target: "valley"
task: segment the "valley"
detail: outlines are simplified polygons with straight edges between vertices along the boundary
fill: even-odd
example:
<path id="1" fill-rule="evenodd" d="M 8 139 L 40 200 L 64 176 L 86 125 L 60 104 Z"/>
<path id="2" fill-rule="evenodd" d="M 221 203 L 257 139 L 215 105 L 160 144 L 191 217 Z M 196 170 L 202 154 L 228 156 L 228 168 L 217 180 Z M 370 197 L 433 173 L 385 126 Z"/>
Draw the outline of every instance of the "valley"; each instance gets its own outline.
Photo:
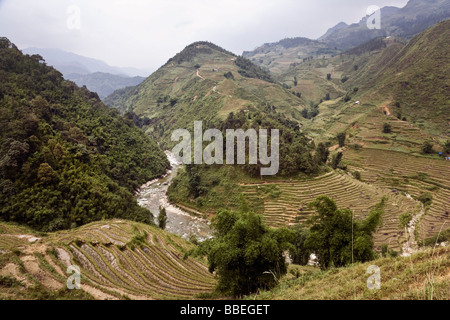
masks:
<path id="1" fill-rule="evenodd" d="M 368 30 L 365 17 L 355 24 L 340 23 L 315 40 L 299 36 L 261 45 L 240 55 L 209 41 L 193 41 L 144 79 L 137 69 L 112 67 L 103 62 L 55 49 L 43 49 L 41 57 L 34 48 L 22 51 L 8 37 L 0 38 L 0 300 L 312 300 L 450 300 L 450 279 L 450 7 L 446 1 L 411 0 L 402 8 L 382 7 L 383 29 Z M 182 154 L 176 154 L 174 132 L 180 129 L 190 138 Z M 381 272 L 381 286 L 374 291 L 369 284 L 370 270 L 375 266 Z M 209 164 L 204 159 L 226 153 L 229 141 L 233 151 L 227 162 Z M 81 290 L 70 290 L 69 279 L 75 281 L 79 269 Z M 254 140 L 250 133 L 268 130 L 267 140 Z M 229 140 L 228 134 L 242 129 L 243 135 Z M 275 163 L 278 170 L 275 174 L 262 173 Z M 205 138 L 204 131 L 211 129 L 215 135 Z M 181 160 L 189 148 L 188 157 L 198 161 Z M 137 49 L 127 49 L 137 55 Z"/>

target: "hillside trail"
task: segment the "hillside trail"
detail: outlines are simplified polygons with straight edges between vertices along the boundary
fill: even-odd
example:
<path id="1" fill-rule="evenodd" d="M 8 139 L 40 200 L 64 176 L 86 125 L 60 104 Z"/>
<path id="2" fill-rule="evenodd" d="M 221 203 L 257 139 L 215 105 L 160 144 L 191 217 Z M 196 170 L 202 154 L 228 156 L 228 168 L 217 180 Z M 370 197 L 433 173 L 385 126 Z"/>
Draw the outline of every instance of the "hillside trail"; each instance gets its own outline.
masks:
<path id="1" fill-rule="evenodd" d="M 172 91 L 175 89 L 177 82 L 179 79 L 178 75 L 174 80 L 172 87 Z"/>
<path id="2" fill-rule="evenodd" d="M 388 107 L 388 103 L 384 103 L 380 106 L 386 114 L 387 116 L 391 116 L 391 113 L 389 108 Z"/>
<path id="3" fill-rule="evenodd" d="M 402 256 L 407 257 L 419 251 L 418 245 L 415 236 L 415 232 L 417 225 L 419 222 L 421 218 L 425 213 L 425 207 L 422 203 L 421 206 L 421 210 L 418 214 L 414 215 L 408 225 L 407 232 L 408 240 L 403 244 L 402 249 Z"/>
<path id="4" fill-rule="evenodd" d="M 203 80 L 205 80 L 205 78 L 199 74 L 199 70 L 198 69 L 196 73 L 197 77 L 198 77 L 202 79 Z"/>

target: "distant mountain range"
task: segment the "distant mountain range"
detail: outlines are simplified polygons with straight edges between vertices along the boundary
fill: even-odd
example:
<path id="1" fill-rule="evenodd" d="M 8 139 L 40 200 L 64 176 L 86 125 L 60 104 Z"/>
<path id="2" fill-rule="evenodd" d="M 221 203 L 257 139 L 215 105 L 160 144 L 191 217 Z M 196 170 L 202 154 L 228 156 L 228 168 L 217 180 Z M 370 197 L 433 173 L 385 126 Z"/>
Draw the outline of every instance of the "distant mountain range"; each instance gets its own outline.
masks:
<path id="1" fill-rule="evenodd" d="M 343 22 L 328 30 L 326 34 L 318 39 L 331 47 L 336 47 L 340 49 L 346 50 L 380 36 L 394 36 L 409 39 L 439 22 L 450 18 L 450 1 L 446 0 L 410 0 L 404 8 L 386 7 L 381 8 L 381 29 L 377 29 L 371 30 L 367 28 L 367 16 L 361 19 L 359 23 L 348 25 Z"/>
<path id="2" fill-rule="evenodd" d="M 28 48 L 21 51 L 25 54 L 33 55 L 38 54 L 42 56 L 48 65 L 51 65 L 60 71 L 66 79 L 73 81 L 79 86 L 85 86 L 90 90 L 98 93 L 100 98 L 104 98 L 116 90 L 130 86 L 134 86 L 142 82 L 147 76 L 151 74 L 151 70 L 144 70 L 128 67 L 116 67 L 108 65 L 106 62 L 96 59 L 86 57 L 58 49 L 34 48 Z"/>
<path id="3" fill-rule="evenodd" d="M 107 63 L 101 60 L 91 58 L 68 52 L 59 49 L 37 48 L 27 48 L 21 51 L 25 54 L 39 54 L 46 60 L 47 64 L 53 66 L 65 75 L 74 74 L 79 74 L 84 75 L 99 72 L 132 77 L 137 76 L 145 77 L 151 74 L 152 70 L 144 70 L 128 67 L 116 67 L 108 65 Z"/>
<path id="4" fill-rule="evenodd" d="M 291 67 L 303 62 L 309 58 L 315 57 L 330 56 L 351 49 L 376 38 L 389 36 L 403 38 L 408 40 L 439 22 L 450 18 L 450 0 L 410 0 L 405 7 L 401 8 L 389 6 L 381 8 L 381 29 L 368 29 L 367 24 L 368 16 L 362 18 L 360 22 L 351 25 L 341 22 L 327 31 L 323 36 L 316 40 L 312 40 L 300 37 L 287 39 L 274 43 L 267 43 L 251 51 L 244 51 L 242 55 L 259 66 L 277 75 L 287 71 Z"/>

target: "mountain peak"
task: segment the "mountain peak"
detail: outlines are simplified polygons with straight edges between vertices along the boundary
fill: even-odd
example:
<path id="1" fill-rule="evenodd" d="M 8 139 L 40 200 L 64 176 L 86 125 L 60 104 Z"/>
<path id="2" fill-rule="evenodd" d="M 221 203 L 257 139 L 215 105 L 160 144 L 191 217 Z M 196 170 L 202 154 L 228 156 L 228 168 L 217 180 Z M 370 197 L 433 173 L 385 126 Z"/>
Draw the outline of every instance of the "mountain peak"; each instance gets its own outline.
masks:
<path id="1" fill-rule="evenodd" d="M 215 44 L 207 41 L 197 41 L 187 46 L 180 52 L 173 57 L 174 58 L 169 59 L 167 63 L 175 63 L 180 64 L 184 62 L 191 62 L 196 56 L 201 55 L 210 55 L 216 52 L 221 53 L 235 57 L 237 56 L 234 53 L 230 52 Z"/>

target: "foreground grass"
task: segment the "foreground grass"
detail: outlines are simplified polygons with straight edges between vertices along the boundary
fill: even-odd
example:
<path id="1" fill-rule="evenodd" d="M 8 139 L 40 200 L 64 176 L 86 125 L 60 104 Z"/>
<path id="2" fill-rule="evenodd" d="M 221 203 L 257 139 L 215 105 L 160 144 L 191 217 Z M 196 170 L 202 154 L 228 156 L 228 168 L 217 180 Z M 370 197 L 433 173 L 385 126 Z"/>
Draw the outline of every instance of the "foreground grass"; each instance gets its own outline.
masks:
<path id="1" fill-rule="evenodd" d="M 316 268 L 291 265 L 288 275 L 281 279 L 279 285 L 270 291 L 261 292 L 256 295 L 247 297 L 247 299 L 266 300 L 397 300 L 450 300 L 450 252 L 448 248 L 431 249 L 414 255 L 410 257 L 382 258 L 368 263 L 358 264 L 344 268 L 322 271 Z M 381 274 L 381 286 L 379 290 L 369 290 L 366 285 L 371 274 L 366 273 L 371 265 L 379 266 Z"/>

